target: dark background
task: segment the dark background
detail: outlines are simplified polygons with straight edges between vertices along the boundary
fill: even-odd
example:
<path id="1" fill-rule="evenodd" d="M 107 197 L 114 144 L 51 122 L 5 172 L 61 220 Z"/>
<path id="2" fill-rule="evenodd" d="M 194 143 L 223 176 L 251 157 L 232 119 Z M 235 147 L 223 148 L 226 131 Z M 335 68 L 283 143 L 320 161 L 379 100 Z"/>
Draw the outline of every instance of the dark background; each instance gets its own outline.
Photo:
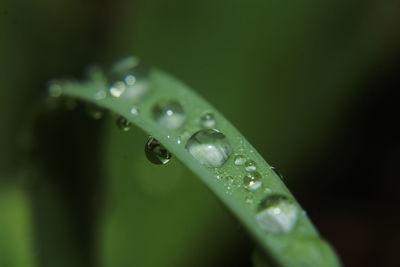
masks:
<path id="1" fill-rule="evenodd" d="M 240 130 L 268 161 L 282 172 L 286 182 L 323 235 L 335 247 L 346 266 L 398 266 L 400 261 L 397 256 L 399 189 L 398 173 L 400 149 L 398 124 L 400 52 L 400 2 L 395 0 L 368 0 L 250 1 L 118 0 L 52 1 L 0 0 L 0 266 L 14 267 L 51 266 L 249 266 L 254 245 L 240 225 L 187 169 L 175 160 L 165 166 L 153 166 L 146 159 L 142 150 L 147 135 L 134 128 L 128 134 L 119 132 L 111 115 L 97 122 L 83 115 L 86 108 L 81 106 L 73 111 L 55 111 L 40 118 L 31 134 L 27 129 L 36 105 L 46 92 L 46 82 L 55 77 L 83 77 L 85 68 L 92 63 L 108 64 L 125 56 L 138 55 L 146 62 L 170 73 L 191 86 L 216 107 Z"/>

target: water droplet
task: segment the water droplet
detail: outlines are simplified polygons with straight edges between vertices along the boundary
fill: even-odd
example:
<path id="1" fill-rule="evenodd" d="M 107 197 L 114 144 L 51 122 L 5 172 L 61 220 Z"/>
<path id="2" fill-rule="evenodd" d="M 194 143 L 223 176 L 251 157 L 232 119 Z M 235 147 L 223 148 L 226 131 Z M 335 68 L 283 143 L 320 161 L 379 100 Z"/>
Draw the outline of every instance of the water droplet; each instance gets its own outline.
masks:
<path id="1" fill-rule="evenodd" d="M 246 171 L 247 171 L 251 172 L 256 171 L 256 164 L 253 160 L 249 160 L 245 162 L 245 167 Z"/>
<path id="2" fill-rule="evenodd" d="M 124 82 L 120 81 L 116 81 L 111 87 L 110 85 L 109 91 L 112 96 L 117 98 L 121 96 L 125 91 L 126 90 L 126 86 Z"/>
<path id="3" fill-rule="evenodd" d="M 245 198 L 245 202 L 249 204 L 252 204 L 254 201 L 254 197 L 251 195 L 247 195 Z"/>
<path id="4" fill-rule="evenodd" d="M 285 233 L 292 230 L 297 221 L 299 212 L 297 206 L 290 200 L 286 197 L 281 195 L 272 195 L 267 197 L 260 203 L 256 217 L 256 221 L 261 229 L 267 232 L 275 234 Z"/>
<path id="5" fill-rule="evenodd" d="M 181 144 L 182 140 L 181 142 L 181 139 L 178 138 L 177 140 L 177 144 Z"/>
<path id="6" fill-rule="evenodd" d="M 281 177 L 279 178 L 283 179 L 283 175 L 274 167 L 270 167 L 270 169 L 274 171 L 276 175 L 277 173 L 278 177 Z"/>
<path id="7" fill-rule="evenodd" d="M 246 158 L 242 155 L 236 155 L 234 159 L 234 164 L 237 166 L 245 165 L 244 164 L 246 160 Z"/>
<path id="8" fill-rule="evenodd" d="M 248 173 L 244 176 L 243 181 L 245 189 L 252 191 L 254 191 L 261 187 L 262 186 L 261 175 L 257 172 L 251 172 L 249 173 Z"/>
<path id="9" fill-rule="evenodd" d="M 59 84 L 53 83 L 49 86 L 48 90 L 49 96 L 52 97 L 56 98 L 61 96 L 62 92 L 62 88 Z"/>
<path id="10" fill-rule="evenodd" d="M 146 65 L 141 63 L 137 57 L 129 57 L 115 63 L 108 74 L 108 81 L 110 81 L 109 93 L 114 97 L 120 98 L 123 94 L 124 98 L 132 100 L 141 98 L 143 96 L 147 93 L 148 89 L 150 69 Z"/>
<path id="11" fill-rule="evenodd" d="M 212 113 L 205 113 L 200 119 L 200 123 L 202 127 L 207 128 L 214 128 L 216 124 L 216 123 L 215 119 Z"/>
<path id="12" fill-rule="evenodd" d="M 130 74 L 129 74 L 125 76 L 125 83 L 130 86 L 133 86 L 135 84 L 136 80 L 135 76 L 134 76 Z"/>
<path id="13" fill-rule="evenodd" d="M 222 166 L 228 159 L 232 152 L 231 146 L 228 140 L 225 135 L 220 132 L 216 130 L 210 129 L 205 130 L 201 130 L 192 135 L 188 141 L 187 140 L 186 148 L 190 154 L 202 164 L 210 168 L 218 168 Z"/>
<path id="14" fill-rule="evenodd" d="M 172 156 L 170 152 L 166 149 L 154 138 L 150 136 L 145 146 L 145 153 L 148 160 L 153 163 L 156 164 L 160 165 L 165 164 L 170 160 Z"/>
<path id="15" fill-rule="evenodd" d="M 185 121 L 186 117 L 183 108 L 180 103 L 174 100 L 163 100 L 154 105 L 152 111 L 152 115 L 154 120 L 164 127 L 168 129 L 174 130 L 178 129 L 182 126 Z"/>
<path id="16" fill-rule="evenodd" d="M 133 106 L 130 110 L 130 113 L 133 115 L 138 115 L 139 113 L 139 109 L 138 108 L 134 106 L 134 108 Z"/>
<path id="17" fill-rule="evenodd" d="M 131 127 L 131 122 L 128 121 L 125 117 L 121 116 L 119 117 L 118 117 L 117 121 L 117 125 L 121 130 L 125 131 L 129 131 Z"/>
<path id="18" fill-rule="evenodd" d="M 99 90 L 95 92 L 94 97 L 95 100 L 101 100 L 105 98 L 106 96 L 106 92 L 103 90 Z"/>
<path id="19" fill-rule="evenodd" d="M 269 188 L 267 186 L 264 190 L 264 193 L 268 194 L 272 192 L 273 191 Z"/>

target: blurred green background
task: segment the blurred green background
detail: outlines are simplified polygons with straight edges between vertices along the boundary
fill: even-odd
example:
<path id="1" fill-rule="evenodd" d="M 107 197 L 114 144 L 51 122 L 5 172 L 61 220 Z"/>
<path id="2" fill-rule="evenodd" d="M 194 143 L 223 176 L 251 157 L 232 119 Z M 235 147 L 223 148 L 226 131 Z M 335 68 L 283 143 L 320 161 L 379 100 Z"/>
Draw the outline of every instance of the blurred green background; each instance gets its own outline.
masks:
<path id="1" fill-rule="evenodd" d="M 308 212 L 323 236 L 332 242 L 346 266 L 395 266 L 398 261 L 396 245 L 399 238 L 398 189 L 399 144 L 398 117 L 400 50 L 400 2 L 395 0 L 318 0 L 300 1 L 222 0 L 218 1 L 150 0 L 50 1 L 0 0 L 0 267 L 79 266 L 250 266 L 254 245 L 240 225 L 205 187 L 177 159 L 164 166 L 151 165 L 142 152 L 147 135 L 136 128 L 126 133 L 119 132 L 111 115 L 97 122 L 85 116 L 83 106 L 69 112 L 57 111 L 43 116 L 35 127 L 35 136 L 26 131 L 35 105 L 44 95 L 47 81 L 59 77 L 83 77 L 85 68 L 92 63 L 108 64 L 128 55 L 137 55 L 149 64 L 167 71 L 192 87 L 222 112 L 241 131 L 266 159 L 284 174 L 286 183 Z"/>

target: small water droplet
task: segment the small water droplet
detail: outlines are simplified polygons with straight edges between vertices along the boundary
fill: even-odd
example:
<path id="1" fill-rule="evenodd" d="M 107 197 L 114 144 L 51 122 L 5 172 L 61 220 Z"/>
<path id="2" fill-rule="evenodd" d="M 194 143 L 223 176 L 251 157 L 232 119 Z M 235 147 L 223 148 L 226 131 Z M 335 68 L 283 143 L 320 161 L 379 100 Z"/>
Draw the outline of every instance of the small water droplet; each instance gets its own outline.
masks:
<path id="1" fill-rule="evenodd" d="M 183 108 L 180 103 L 174 100 L 163 100 L 158 102 L 153 106 L 152 111 L 152 116 L 154 120 L 164 127 L 168 129 L 174 130 L 178 129 L 182 126 L 185 121 L 186 117 Z"/>
<path id="2" fill-rule="evenodd" d="M 125 131 L 129 131 L 131 127 L 131 122 L 128 121 L 125 117 L 121 116 L 119 116 L 117 120 L 117 125 L 121 130 Z"/>
<path id="3" fill-rule="evenodd" d="M 138 115 L 139 113 L 139 109 L 138 108 L 134 106 L 134 108 L 133 106 L 130 110 L 130 113 L 133 115 Z"/>
<path id="4" fill-rule="evenodd" d="M 228 176 L 224 177 L 224 179 L 227 183 L 232 184 L 234 184 L 234 180 L 235 181 L 233 177 L 231 176 Z"/>
<path id="5" fill-rule="evenodd" d="M 109 91 L 112 96 L 118 98 L 125 92 L 126 88 L 126 87 L 125 83 L 121 81 L 116 81 L 111 87 L 110 85 Z"/>
<path id="6" fill-rule="evenodd" d="M 234 159 L 234 164 L 237 166 L 245 165 L 244 164 L 246 160 L 246 158 L 242 155 L 236 155 Z"/>
<path id="7" fill-rule="evenodd" d="M 245 198 L 245 202 L 249 204 L 252 204 L 254 201 L 254 197 L 251 195 L 247 195 Z"/>
<path id="8" fill-rule="evenodd" d="M 159 141 L 154 138 L 150 136 L 145 146 L 145 153 L 148 160 L 153 163 L 159 165 L 166 164 L 172 157 L 171 153 L 159 143 Z"/>
<path id="9" fill-rule="evenodd" d="M 214 128 L 216 124 L 216 123 L 215 119 L 212 113 L 205 113 L 200 119 L 200 123 L 202 127 L 207 128 Z"/>
<path id="10" fill-rule="evenodd" d="M 181 144 L 182 140 L 181 142 L 181 139 L 178 138 L 177 140 L 177 144 Z"/>
<path id="11" fill-rule="evenodd" d="M 62 92 L 62 88 L 59 84 L 53 83 L 49 86 L 48 91 L 48 93 L 50 97 L 52 97 L 56 98 L 61 96 Z"/>
<path id="12" fill-rule="evenodd" d="M 251 172 L 256 171 L 257 167 L 256 169 L 256 164 L 253 160 L 249 160 L 245 162 L 245 167 L 246 171 Z"/>
<path id="13" fill-rule="evenodd" d="M 202 164 L 210 168 L 218 168 L 222 166 L 228 159 L 232 152 L 231 146 L 228 140 L 225 135 L 220 132 L 216 130 L 210 129 L 205 130 L 201 130 L 192 135 L 188 141 L 187 140 L 186 148 L 190 154 Z"/>
<path id="14" fill-rule="evenodd" d="M 284 178 L 282 174 L 274 167 L 271 166 L 270 169 L 274 171 L 276 175 L 277 173 L 278 177 L 280 177 L 282 180 Z"/>
<path id="15" fill-rule="evenodd" d="M 107 95 L 105 91 L 103 90 L 99 90 L 95 92 L 94 97 L 95 100 L 101 100 L 107 97 L 105 96 Z"/>
<path id="16" fill-rule="evenodd" d="M 245 189 L 252 191 L 254 191 L 261 187 L 262 186 L 261 175 L 257 172 L 251 172 L 249 173 L 248 173 L 244 176 L 243 181 Z"/>
<path id="17" fill-rule="evenodd" d="M 269 188 L 267 186 L 264 190 L 264 193 L 268 194 L 272 192 L 273 191 Z"/>
<path id="18" fill-rule="evenodd" d="M 125 76 L 125 83 L 130 86 L 133 86 L 135 84 L 136 80 L 135 76 L 131 75 L 133 74 L 129 74 Z"/>
<path id="19" fill-rule="evenodd" d="M 297 221 L 299 211 L 296 205 L 290 200 L 286 197 L 281 195 L 269 195 L 260 203 L 256 217 L 256 220 L 260 228 L 265 231 L 275 234 L 286 233 L 292 230 Z"/>

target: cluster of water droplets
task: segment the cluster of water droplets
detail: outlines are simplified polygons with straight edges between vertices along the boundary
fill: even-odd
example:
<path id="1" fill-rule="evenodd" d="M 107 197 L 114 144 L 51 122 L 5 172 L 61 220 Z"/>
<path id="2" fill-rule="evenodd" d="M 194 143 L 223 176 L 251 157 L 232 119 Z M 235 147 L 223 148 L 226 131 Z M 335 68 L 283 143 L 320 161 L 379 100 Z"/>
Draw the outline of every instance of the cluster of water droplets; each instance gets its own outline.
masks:
<path id="1" fill-rule="evenodd" d="M 186 149 L 193 158 L 203 165 L 214 170 L 216 179 L 222 182 L 227 189 L 227 193 L 232 194 L 233 190 L 243 188 L 246 192 L 244 201 L 248 204 L 257 204 L 257 211 L 255 215 L 255 219 L 261 230 L 275 234 L 285 233 L 290 231 L 297 222 L 298 214 L 298 207 L 288 198 L 279 194 L 272 194 L 272 190 L 267 187 L 263 187 L 263 178 L 257 168 L 257 163 L 251 158 L 252 152 L 249 157 L 242 154 L 235 154 L 232 161 L 235 167 L 241 168 L 244 173 L 241 181 L 223 170 L 222 166 L 228 161 L 234 151 L 230 142 L 224 133 L 216 129 L 217 122 L 214 116 L 210 111 L 201 116 L 199 120 L 199 130 L 190 135 L 188 131 L 184 131 L 177 139 L 178 144 L 184 143 Z M 178 101 L 171 99 L 164 99 L 154 104 L 151 113 L 153 120 L 163 127 L 174 132 L 178 131 L 182 129 L 187 119 L 183 106 Z M 151 151 L 150 155 L 165 159 L 165 163 L 170 157 L 166 150 L 162 150 L 156 145 L 157 150 L 155 153 L 153 147 L 146 143 L 146 155 Z M 257 203 L 260 194 L 254 194 L 262 189 L 261 193 L 266 197 Z M 274 167 L 270 169 L 278 174 Z M 150 139 L 152 143 L 156 139 Z M 171 135 L 166 137 L 170 139 Z M 153 162 L 152 158 L 148 158 Z"/>
<path id="2" fill-rule="evenodd" d="M 258 170 L 256 161 L 251 158 L 254 151 L 250 151 L 249 155 L 243 155 L 244 149 L 237 149 L 231 161 L 233 165 L 237 167 L 242 174 L 242 177 L 236 177 L 223 170 L 224 166 L 235 152 L 230 142 L 223 132 L 217 129 L 217 120 L 212 112 L 203 113 L 198 120 L 198 130 L 191 134 L 184 126 L 188 119 L 183 106 L 180 102 L 172 98 L 157 100 L 150 110 L 152 119 L 162 127 L 172 132 L 166 139 L 175 138 L 177 144 L 184 144 L 186 149 L 193 158 L 203 165 L 214 170 L 216 179 L 222 182 L 230 195 L 235 190 L 244 190 L 244 202 L 250 205 L 257 205 L 255 220 L 261 230 L 274 234 L 287 233 L 293 228 L 297 221 L 299 214 L 299 209 L 290 199 L 283 195 L 273 193 L 271 189 L 263 185 L 263 177 Z M 142 66 L 137 58 L 130 57 L 115 64 L 107 78 L 113 82 L 109 84 L 108 92 L 100 90 L 94 94 L 94 100 L 101 100 L 108 97 L 129 99 L 133 103 L 138 99 L 147 94 L 148 88 L 147 80 L 149 73 L 148 69 Z M 150 136 L 145 145 L 145 154 L 149 161 L 155 164 L 166 164 L 172 157 L 171 153 L 156 139 Z M 123 116 L 118 116 L 116 124 L 123 131 L 130 131 L 131 123 Z M 55 84 L 49 87 L 49 96 L 54 97 L 62 96 L 62 89 L 59 85 Z M 101 110 L 90 105 L 92 117 L 98 119 L 103 116 Z M 140 110 L 136 105 L 132 105 L 129 111 L 131 115 L 140 115 Z M 276 169 L 272 167 L 271 168 L 278 176 L 282 177 Z M 260 202 L 260 195 L 264 196 Z"/>

